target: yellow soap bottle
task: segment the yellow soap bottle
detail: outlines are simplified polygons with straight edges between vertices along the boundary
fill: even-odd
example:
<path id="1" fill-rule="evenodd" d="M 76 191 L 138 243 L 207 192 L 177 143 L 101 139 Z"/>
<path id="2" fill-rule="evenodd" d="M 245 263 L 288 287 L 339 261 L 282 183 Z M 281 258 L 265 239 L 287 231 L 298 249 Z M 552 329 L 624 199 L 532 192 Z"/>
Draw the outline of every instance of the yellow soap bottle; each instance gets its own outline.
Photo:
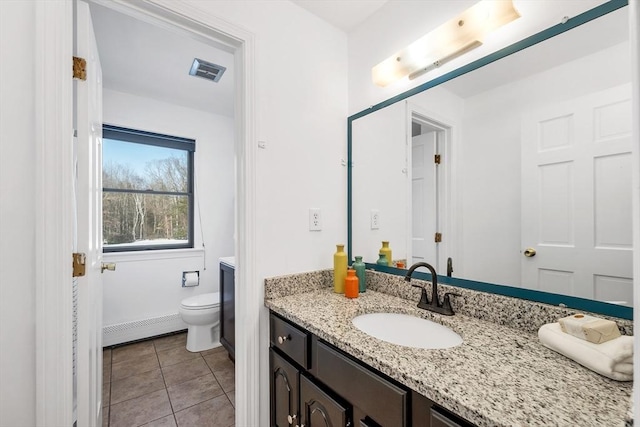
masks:
<path id="1" fill-rule="evenodd" d="M 379 251 L 379 253 L 382 253 L 386 255 L 386 258 L 388 262 L 388 266 L 393 266 L 392 250 L 389 246 L 389 241 L 382 241 L 382 247 Z"/>
<path id="2" fill-rule="evenodd" d="M 346 252 L 345 254 L 344 249 L 344 244 L 338 244 L 336 253 L 334 255 L 334 292 L 339 293 L 344 293 L 345 287 L 345 281 L 347 274 L 347 265 L 348 265 Z"/>

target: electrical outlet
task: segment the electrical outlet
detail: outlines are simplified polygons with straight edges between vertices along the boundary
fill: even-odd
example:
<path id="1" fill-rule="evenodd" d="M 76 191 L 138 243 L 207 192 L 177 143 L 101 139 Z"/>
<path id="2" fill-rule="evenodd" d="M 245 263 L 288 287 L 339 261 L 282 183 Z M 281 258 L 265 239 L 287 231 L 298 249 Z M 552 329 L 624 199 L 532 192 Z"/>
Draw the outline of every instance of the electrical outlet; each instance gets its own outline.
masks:
<path id="1" fill-rule="evenodd" d="M 371 210 L 371 218 L 370 216 L 371 222 L 371 228 L 372 230 L 379 229 L 380 227 L 380 214 L 378 210 Z"/>
<path id="2" fill-rule="evenodd" d="M 321 210 L 318 208 L 310 208 L 309 211 L 309 231 L 321 231 L 322 229 L 322 225 Z"/>

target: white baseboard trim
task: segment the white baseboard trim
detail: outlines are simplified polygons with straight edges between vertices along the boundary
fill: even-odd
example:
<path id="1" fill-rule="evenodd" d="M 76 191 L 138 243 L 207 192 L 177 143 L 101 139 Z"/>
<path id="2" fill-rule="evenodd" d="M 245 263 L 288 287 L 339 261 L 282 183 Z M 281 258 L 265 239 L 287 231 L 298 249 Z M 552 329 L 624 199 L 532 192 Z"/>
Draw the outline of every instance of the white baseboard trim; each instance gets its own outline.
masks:
<path id="1" fill-rule="evenodd" d="M 151 318 L 110 325 L 103 327 L 103 346 L 105 347 L 142 339 L 186 329 L 187 325 L 183 322 L 179 313 L 175 313 L 167 315 Z"/>

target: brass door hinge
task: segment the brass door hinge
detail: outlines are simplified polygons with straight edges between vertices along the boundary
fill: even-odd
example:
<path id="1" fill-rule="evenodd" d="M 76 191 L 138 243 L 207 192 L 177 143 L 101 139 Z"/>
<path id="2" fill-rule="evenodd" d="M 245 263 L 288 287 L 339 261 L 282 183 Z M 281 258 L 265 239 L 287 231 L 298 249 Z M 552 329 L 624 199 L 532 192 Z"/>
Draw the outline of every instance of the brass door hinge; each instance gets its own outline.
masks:
<path id="1" fill-rule="evenodd" d="M 83 58 L 73 56 L 73 78 L 76 78 L 84 81 L 87 77 L 86 68 L 86 60 Z"/>
<path id="2" fill-rule="evenodd" d="M 439 154 L 435 154 L 434 159 L 434 163 L 439 165 L 441 162 L 441 155 Z"/>
<path id="3" fill-rule="evenodd" d="M 442 240 L 442 233 L 437 232 L 436 234 L 435 232 L 435 237 L 434 241 L 437 243 L 440 243 Z"/>
<path id="4" fill-rule="evenodd" d="M 72 277 L 78 277 L 85 276 L 86 270 L 86 255 L 83 253 L 73 253 L 73 270 Z"/>

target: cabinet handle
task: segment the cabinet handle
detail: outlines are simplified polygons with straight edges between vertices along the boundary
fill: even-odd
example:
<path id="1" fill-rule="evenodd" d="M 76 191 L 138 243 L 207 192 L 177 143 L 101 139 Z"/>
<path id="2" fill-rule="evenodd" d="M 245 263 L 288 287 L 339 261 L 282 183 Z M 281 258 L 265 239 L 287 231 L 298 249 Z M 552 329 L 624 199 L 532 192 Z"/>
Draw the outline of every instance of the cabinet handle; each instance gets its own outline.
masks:
<path id="1" fill-rule="evenodd" d="M 278 340 L 279 344 L 283 344 L 285 341 L 290 340 L 290 336 L 278 336 Z"/>
<path id="2" fill-rule="evenodd" d="M 287 418 L 289 424 L 292 425 L 297 416 L 298 415 L 288 415 Z"/>

